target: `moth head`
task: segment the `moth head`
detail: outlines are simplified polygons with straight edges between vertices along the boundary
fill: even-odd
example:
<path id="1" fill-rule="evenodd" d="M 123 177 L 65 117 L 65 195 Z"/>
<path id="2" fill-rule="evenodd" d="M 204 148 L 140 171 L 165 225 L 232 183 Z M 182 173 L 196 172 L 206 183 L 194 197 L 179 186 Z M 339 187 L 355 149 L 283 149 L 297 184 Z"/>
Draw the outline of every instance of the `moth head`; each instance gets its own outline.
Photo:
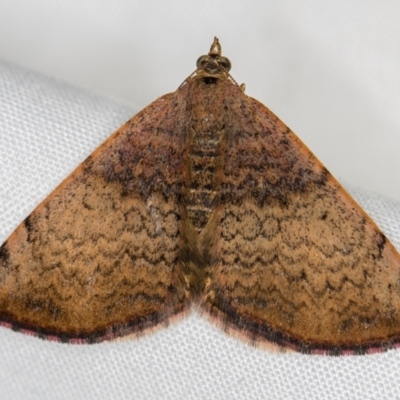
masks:
<path id="1" fill-rule="evenodd" d="M 221 55 L 221 46 L 219 42 L 218 38 L 215 37 L 210 49 L 208 55 L 204 55 L 199 58 L 196 63 L 198 71 L 202 71 L 211 75 L 217 75 L 223 73 L 227 73 L 231 68 L 231 63 L 229 59 Z"/>

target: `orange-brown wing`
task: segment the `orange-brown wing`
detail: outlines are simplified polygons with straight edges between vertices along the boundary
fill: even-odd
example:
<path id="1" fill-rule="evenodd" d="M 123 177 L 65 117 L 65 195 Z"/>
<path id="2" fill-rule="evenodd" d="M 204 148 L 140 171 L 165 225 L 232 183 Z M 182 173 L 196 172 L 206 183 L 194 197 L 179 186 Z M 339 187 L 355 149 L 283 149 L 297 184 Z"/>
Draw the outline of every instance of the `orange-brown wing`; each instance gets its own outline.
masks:
<path id="1" fill-rule="evenodd" d="M 173 94 L 160 98 L 119 129 L 84 162 L 46 199 L 33 211 L 0 248 L 0 324 L 42 336 L 70 342 L 94 342 L 150 328 L 185 310 L 187 298 L 179 257 L 181 250 L 181 224 L 182 154 L 183 150 L 182 135 L 174 121 L 180 109 Z"/>
<path id="2" fill-rule="evenodd" d="M 297 137 L 274 115 L 260 103 L 244 96 L 238 112 L 231 115 L 235 119 L 227 133 L 226 155 L 221 187 L 221 205 L 216 224 L 215 243 L 212 253 L 212 266 L 203 301 L 206 309 L 215 318 L 224 322 L 227 327 L 255 341 L 270 342 L 304 352 L 336 354 L 369 352 L 397 345 L 400 341 L 400 256 L 374 223 Z"/>

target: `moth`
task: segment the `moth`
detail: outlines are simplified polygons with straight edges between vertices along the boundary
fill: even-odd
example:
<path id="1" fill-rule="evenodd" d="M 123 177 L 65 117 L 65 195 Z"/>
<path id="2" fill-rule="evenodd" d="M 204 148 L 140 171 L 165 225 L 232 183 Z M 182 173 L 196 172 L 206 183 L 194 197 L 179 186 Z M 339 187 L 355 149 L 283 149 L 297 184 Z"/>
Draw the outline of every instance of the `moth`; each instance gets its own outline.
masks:
<path id="1" fill-rule="evenodd" d="M 246 94 L 229 73 L 232 64 L 222 53 L 216 37 L 209 52 L 197 60 L 197 68 L 175 92 L 159 98 L 121 127 L 92 154 L 22 222 L 0 249 L 0 325 L 51 340 L 72 343 L 95 343 L 127 335 L 134 335 L 166 325 L 173 319 L 188 314 L 192 305 L 225 330 L 253 343 L 312 354 L 364 354 L 398 347 L 400 342 L 400 256 L 381 231 L 310 151 L 268 108 Z"/>

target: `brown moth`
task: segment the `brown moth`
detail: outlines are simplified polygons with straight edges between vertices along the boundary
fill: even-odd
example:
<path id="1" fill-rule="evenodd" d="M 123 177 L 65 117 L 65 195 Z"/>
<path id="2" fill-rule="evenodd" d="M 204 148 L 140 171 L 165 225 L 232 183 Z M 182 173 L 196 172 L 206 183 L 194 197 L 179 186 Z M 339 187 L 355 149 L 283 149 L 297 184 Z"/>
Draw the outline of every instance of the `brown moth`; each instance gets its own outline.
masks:
<path id="1" fill-rule="evenodd" d="M 166 325 L 175 316 L 187 314 L 192 304 L 225 329 L 252 342 L 309 353 L 328 354 L 365 354 L 400 346 L 400 256 L 375 224 L 298 138 L 266 107 L 246 95 L 229 74 L 230 61 L 222 56 L 219 41 L 215 39 L 208 54 L 199 58 L 196 71 L 174 92 L 156 100 L 119 129 L 90 156 L 49 196 L 30 214 L 0 248 L 0 325 L 48 339 L 71 343 L 94 343 Z"/>

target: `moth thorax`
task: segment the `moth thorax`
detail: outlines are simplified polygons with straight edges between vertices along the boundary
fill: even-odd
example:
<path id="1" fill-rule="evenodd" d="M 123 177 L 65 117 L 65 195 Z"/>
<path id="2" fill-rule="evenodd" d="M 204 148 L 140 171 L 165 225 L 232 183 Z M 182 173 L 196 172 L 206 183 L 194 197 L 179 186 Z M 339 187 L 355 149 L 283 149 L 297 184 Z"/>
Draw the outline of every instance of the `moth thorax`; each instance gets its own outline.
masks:
<path id="1" fill-rule="evenodd" d="M 215 209 L 216 201 L 219 194 L 219 170 L 222 164 L 222 148 L 224 141 L 224 129 L 215 127 L 208 129 L 196 129 L 195 125 L 190 131 L 189 160 L 188 166 L 189 168 L 189 180 L 187 188 L 187 192 L 186 201 L 188 217 L 199 234 L 206 225 Z"/>

